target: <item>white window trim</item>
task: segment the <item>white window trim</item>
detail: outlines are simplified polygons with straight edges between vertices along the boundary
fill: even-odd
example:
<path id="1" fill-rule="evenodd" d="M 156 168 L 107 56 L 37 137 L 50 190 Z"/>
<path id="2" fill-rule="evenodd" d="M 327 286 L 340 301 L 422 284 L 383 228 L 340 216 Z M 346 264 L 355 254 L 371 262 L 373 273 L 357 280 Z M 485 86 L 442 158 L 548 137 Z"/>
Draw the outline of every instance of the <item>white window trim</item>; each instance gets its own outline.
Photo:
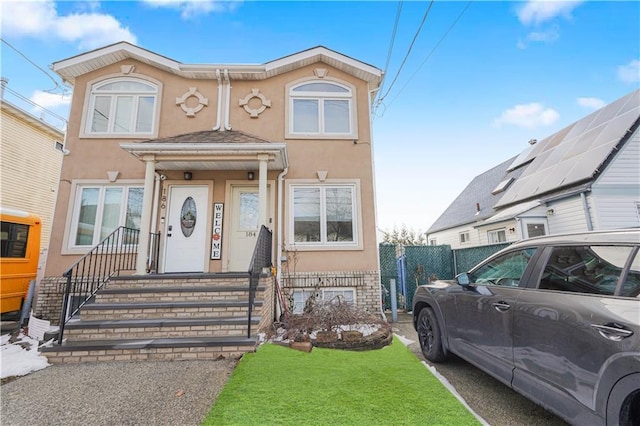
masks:
<path id="1" fill-rule="evenodd" d="M 358 139 L 357 105 L 356 88 L 347 82 L 329 77 L 325 77 L 321 79 L 313 77 L 297 80 L 286 85 L 285 89 L 285 93 L 287 109 L 285 113 L 285 139 Z M 350 120 L 350 126 L 351 132 L 347 133 L 325 133 L 321 131 L 316 133 L 298 132 L 293 132 L 293 100 L 303 98 L 333 100 L 349 100 Z M 299 86 L 313 82 L 334 84 L 344 88 L 350 90 L 350 94 L 333 93 L 329 95 L 325 92 L 306 92 L 301 95 L 292 95 L 292 90 Z M 322 108 L 320 108 L 320 120 L 323 121 Z M 322 121 L 319 125 L 322 127 Z"/>
<path id="2" fill-rule="evenodd" d="M 345 180 L 341 179 L 327 179 L 320 184 L 317 180 L 301 179 L 299 180 L 287 180 L 287 203 L 286 207 L 287 227 L 285 245 L 286 250 L 309 251 L 363 250 L 362 225 L 362 210 L 360 180 L 356 179 Z M 348 186 L 350 185 L 354 187 L 355 196 L 353 202 L 353 218 L 354 222 L 353 226 L 354 242 L 308 243 L 297 243 L 294 241 L 293 190 L 294 187 L 307 187 Z"/>
<path id="3" fill-rule="evenodd" d="M 459 232 L 459 244 L 461 244 L 461 245 L 470 243 L 470 231 L 461 231 L 463 232 Z M 465 239 L 463 242 L 462 239 L 463 235 L 466 235 Z"/>
<path id="4" fill-rule="evenodd" d="M 87 180 L 84 179 L 72 181 L 71 189 L 67 211 L 61 254 L 76 255 L 82 255 L 88 252 L 94 246 L 75 246 L 75 239 L 77 228 L 73 224 L 77 224 L 76 220 L 79 209 L 78 209 L 81 198 L 78 197 L 80 188 L 95 186 L 106 187 L 132 187 L 144 187 L 144 180 L 138 180 L 122 179 L 115 182 L 111 182 L 107 180 Z"/>
<path id="5" fill-rule="evenodd" d="M 135 73 L 125 75 L 117 73 L 99 77 L 99 78 L 89 81 L 86 86 L 82 116 L 81 120 L 80 135 L 81 138 L 99 139 L 130 139 L 135 138 L 146 139 L 153 138 L 158 136 L 159 120 L 161 105 L 163 86 L 162 82 L 151 77 Z M 153 116 L 152 131 L 148 133 L 97 133 L 88 131 L 88 127 L 92 120 L 91 114 L 93 102 L 92 94 L 94 85 L 106 83 L 110 81 L 127 80 L 131 81 L 140 80 L 148 84 L 156 85 L 157 90 L 154 96 L 156 96 L 155 109 Z"/>
<path id="6" fill-rule="evenodd" d="M 295 304 L 291 307 L 294 314 L 302 313 L 305 305 L 308 298 L 304 298 L 304 293 L 319 293 L 319 297 L 321 301 L 325 301 L 325 291 L 341 291 L 339 292 L 351 291 L 353 294 L 353 301 L 351 302 L 353 306 L 357 306 L 357 292 L 355 287 L 322 287 L 318 289 L 312 288 L 292 288 L 292 296 L 293 298 L 296 292 L 302 292 L 303 296 L 302 305 L 302 310 L 298 311 L 295 310 Z"/>
<path id="7" fill-rule="evenodd" d="M 506 228 L 497 228 L 499 229 L 495 229 L 489 230 L 487 232 L 487 242 L 490 244 L 499 244 L 505 242 L 507 242 L 507 232 Z M 492 242 L 491 239 L 491 235 L 495 235 L 497 236 L 501 231 L 504 232 L 505 237 L 505 241 Z"/>

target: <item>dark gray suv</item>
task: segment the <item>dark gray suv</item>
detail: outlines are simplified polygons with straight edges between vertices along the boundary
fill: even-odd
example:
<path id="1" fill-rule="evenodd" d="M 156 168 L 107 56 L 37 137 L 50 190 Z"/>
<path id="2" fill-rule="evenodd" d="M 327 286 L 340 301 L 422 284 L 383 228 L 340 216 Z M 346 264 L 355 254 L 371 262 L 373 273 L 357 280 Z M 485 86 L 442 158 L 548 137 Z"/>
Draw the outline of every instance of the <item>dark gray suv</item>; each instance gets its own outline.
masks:
<path id="1" fill-rule="evenodd" d="M 468 361 L 535 402 L 575 425 L 640 425 L 640 253 L 640 229 L 540 237 L 515 243 L 483 261 L 469 272 L 458 275 L 454 281 L 437 281 L 417 288 L 413 300 L 413 320 L 424 356 L 432 362 L 444 362 L 451 352 Z"/>

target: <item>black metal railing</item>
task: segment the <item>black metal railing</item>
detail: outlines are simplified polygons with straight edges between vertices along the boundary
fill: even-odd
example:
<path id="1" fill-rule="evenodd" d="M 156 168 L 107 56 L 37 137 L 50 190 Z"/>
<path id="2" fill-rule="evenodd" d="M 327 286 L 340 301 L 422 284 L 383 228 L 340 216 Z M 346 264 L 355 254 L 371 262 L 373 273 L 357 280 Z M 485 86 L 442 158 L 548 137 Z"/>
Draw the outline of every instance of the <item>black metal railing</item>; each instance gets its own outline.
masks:
<path id="1" fill-rule="evenodd" d="M 253 306 L 255 301 L 255 295 L 261 275 L 262 275 L 265 268 L 269 268 L 269 272 L 272 265 L 272 259 L 271 255 L 272 251 L 272 233 L 267 227 L 263 225 L 260 230 L 249 267 L 249 295 L 248 318 L 248 326 L 247 337 L 251 338 L 251 327 Z"/>
<path id="2" fill-rule="evenodd" d="M 77 314 L 81 307 L 93 300 L 96 294 L 112 276 L 118 275 L 123 271 L 131 271 L 136 269 L 139 234 L 139 230 L 121 226 L 114 231 L 73 264 L 63 275 L 66 279 L 66 285 L 63 300 L 58 339 L 58 343 L 62 344 L 65 325 L 73 316 Z M 150 235 L 150 258 L 147 263 L 149 272 L 157 270 L 159 233 Z M 154 265 L 153 270 L 148 265 Z"/>

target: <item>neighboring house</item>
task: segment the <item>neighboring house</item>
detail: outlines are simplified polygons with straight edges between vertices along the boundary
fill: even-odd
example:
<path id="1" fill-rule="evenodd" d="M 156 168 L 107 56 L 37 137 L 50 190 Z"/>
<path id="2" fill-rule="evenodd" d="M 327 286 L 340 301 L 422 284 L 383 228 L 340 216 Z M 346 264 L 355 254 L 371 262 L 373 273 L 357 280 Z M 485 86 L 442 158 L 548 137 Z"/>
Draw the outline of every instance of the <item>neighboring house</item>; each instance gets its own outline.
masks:
<path id="1" fill-rule="evenodd" d="M 25 211 L 39 216 L 42 221 L 42 232 L 40 240 L 41 259 L 45 258 L 49 243 L 60 175 L 63 158 L 65 135 L 64 131 L 45 120 L 38 117 L 7 100 L 3 89 L 0 114 L 1 153 L 0 158 L 0 206 Z M 64 124 L 61 120 L 59 126 Z M 21 99 L 16 98 L 16 103 Z"/>
<path id="2" fill-rule="evenodd" d="M 74 88 L 67 139 L 69 154 L 64 160 L 49 257 L 44 282 L 49 289 L 40 306 L 40 314 L 56 321 L 52 306 L 61 304 L 62 273 L 118 226 L 140 229 L 135 277 L 148 277 L 147 270 L 158 276 L 246 276 L 261 224 L 273 231 L 272 260 L 285 298 L 299 310 L 311 292 L 328 301 L 336 296 L 374 312 L 381 310 L 376 226 L 370 104 L 383 76 L 379 69 L 326 48 L 316 47 L 262 64 L 184 64 L 133 45 L 121 42 L 54 63 L 52 69 Z M 157 265 L 146 256 L 152 243 L 150 233 L 160 233 Z M 263 301 L 273 306 L 274 296 Z"/>
<path id="3" fill-rule="evenodd" d="M 538 142 L 531 140 L 532 146 L 517 156 L 476 177 L 426 232 L 429 244 L 448 244 L 454 249 L 506 242 L 542 235 L 640 226 L 640 90 L 636 90 Z"/>

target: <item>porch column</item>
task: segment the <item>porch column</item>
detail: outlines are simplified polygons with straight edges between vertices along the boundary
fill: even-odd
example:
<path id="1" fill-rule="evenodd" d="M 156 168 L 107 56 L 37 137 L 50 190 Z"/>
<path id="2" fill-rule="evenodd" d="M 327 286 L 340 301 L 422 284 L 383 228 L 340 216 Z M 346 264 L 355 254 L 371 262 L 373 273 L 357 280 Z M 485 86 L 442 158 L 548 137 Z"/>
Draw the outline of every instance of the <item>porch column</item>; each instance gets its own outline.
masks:
<path id="1" fill-rule="evenodd" d="M 143 275 L 147 273 L 147 259 L 149 243 L 149 236 L 151 225 L 151 216 L 153 197 L 153 192 L 155 169 L 155 156 L 151 155 L 147 155 L 142 158 L 146 165 L 142 208 L 140 230 L 138 242 L 136 269 L 136 275 Z"/>
<path id="2" fill-rule="evenodd" d="M 269 156 L 267 155 L 258 155 L 259 165 L 259 224 L 269 227 L 268 223 L 267 194 L 267 167 Z"/>

